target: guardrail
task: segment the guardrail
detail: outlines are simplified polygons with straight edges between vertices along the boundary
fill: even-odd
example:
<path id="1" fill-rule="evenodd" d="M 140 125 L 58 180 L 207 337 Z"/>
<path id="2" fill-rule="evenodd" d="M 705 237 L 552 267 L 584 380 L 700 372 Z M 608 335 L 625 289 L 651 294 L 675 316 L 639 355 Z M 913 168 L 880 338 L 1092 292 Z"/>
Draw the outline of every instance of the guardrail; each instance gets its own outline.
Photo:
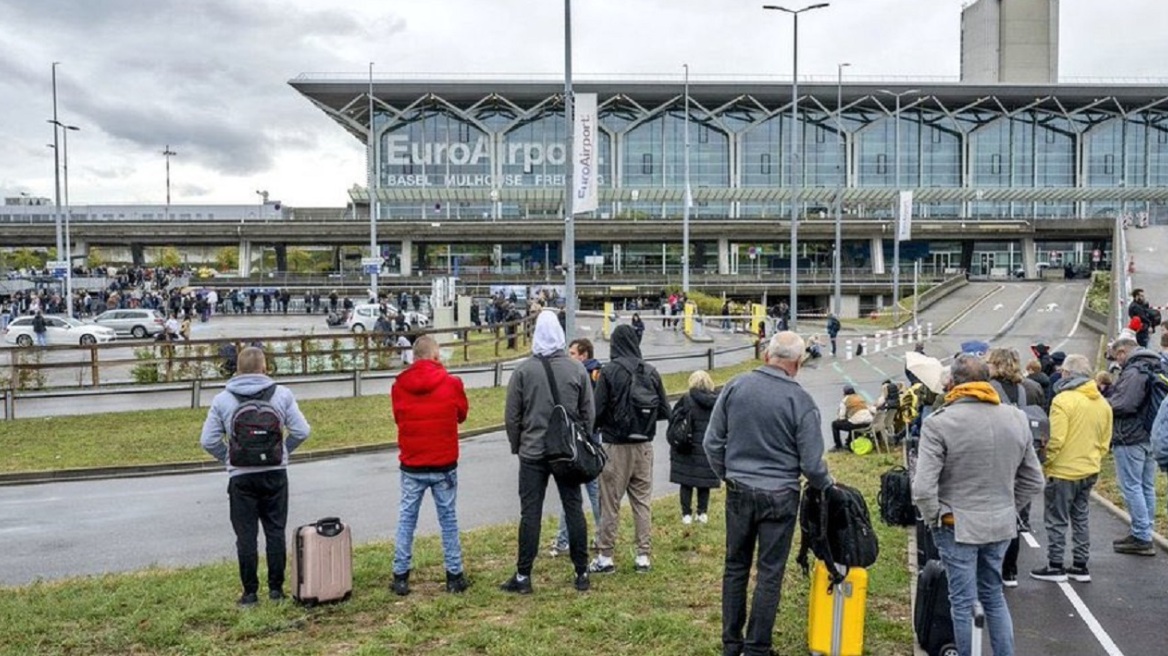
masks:
<path id="1" fill-rule="evenodd" d="M 75 389 L 56 391 L 37 391 L 21 392 L 11 389 L 0 390 L 4 420 L 17 419 L 18 400 L 69 398 L 80 398 L 117 395 L 140 395 L 146 398 L 165 392 L 189 392 L 190 408 L 203 407 L 204 392 L 217 392 L 225 388 L 227 381 L 223 379 L 214 380 L 196 379 L 183 383 L 148 384 L 90 389 Z M 346 383 L 353 399 L 364 395 L 364 384 L 368 381 L 394 380 L 403 370 L 367 370 L 355 369 L 344 373 L 303 376 L 273 376 L 280 384 L 290 386 L 325 383 Z M 649 362 L 661 362 L 683 360 L 702 360 L 706 370 L 715 369 L 717 357 L 750 350 L 756 360 L 759 356 L 757 345 L 749 344 L 721 349 L 708 348 L 700 351 L 644 358 Z M 449 369 L 450 373 L 459 376 L 492 373 L 491 387 L 503 387 L 506 372 L 513 371 L 519 364 L 519 360 L 506 362 L 499 360 L 483 365 Z"/>

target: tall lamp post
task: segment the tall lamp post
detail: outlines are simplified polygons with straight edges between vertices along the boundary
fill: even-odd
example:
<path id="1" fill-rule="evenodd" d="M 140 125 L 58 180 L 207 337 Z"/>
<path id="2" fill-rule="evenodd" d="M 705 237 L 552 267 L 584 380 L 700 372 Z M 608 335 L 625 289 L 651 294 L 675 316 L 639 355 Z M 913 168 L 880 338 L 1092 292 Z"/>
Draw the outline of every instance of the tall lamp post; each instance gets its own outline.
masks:
<path id="1" fill-rule="evenodd" d="M 367 145 L 368 151 L 368 179 L 370 223 L 370 258 L 380 258 L 380 254 L 377 244 L 377 209 L 379 204 L 377 198 L 378 178 L 376 156 L 376 134 L 374 116 L 373 77 L 373 70 L 374 62 L 369 62 L 368 101 L 369 132 Z M 370 295 L 374 303 L 378 300 L 378 273 L 371 270 L 370 277 Z"/>
<path id="2" fill-rule="evenodd" d="M 63 241 L 61 205 L 60 156 L 60 150 L 58 146 L 59 134 L 58 128 L 60 124 L 58 117 L 57 100 L 57 82 L 56 69 L 60 62 L 52 62 L 52 91 L 53 117 L 48 122 L 53 124 L 54 175 L 55 181 L 55 224 L 57 257 L 60 258 L 63 252 Z"/>
<path id="3" fill-rule="evenodd" d="M 842 81 L 843 69 L 851 64 L 846 62 L 837 64 L 837 130 L 841 161 L 840 191 L 837 196 L 835 224 L 834 293 L 834 313 L 837 318 L 842 315 L 842 215 L 843 191 L 847 184 L 847 162 L 846 143 L 842 121 Z"/>
<path id="4" fill-rule="evenodd" d="M 177 153 L 171 150 L 168 144 L 161 154 L 165 157 L 166 163 L 166 195 L 165 218 L 168 222 L 170 218 L 171 193 L 170 172 L 170 158 L 177 155 Z"/>
<path id="5" fill-rule="evenodd" d="M 895 187 L 898 193 L 901 189 L 901 177 L 900 154 L 901 150 L 900 127 L 901 97 L 919 92 L 919 89 L 910 89 L 898 93 L 887 90 L 880 90 L 880 93 L 886 94 L 895 98 L 895 109 L 894 118 L 895 124 L 894 169 Z M 901 236 L 900 231 L 901 222 L 898 209 L 893 236 L 894 245 L 893 282 L 893 314 L 894 324 L 899 325 L 900 310 L 899 306 L 900 292 L 899 285 L 900 263 L 900 249 L 899 244 Z M 894 201 L 895 206 L 899 208 L 899 201 Z"/>
<path id="6" fill-rule="evenodd" d="M 64 238 L 63 243 L 64 249 L 63 258 L 60 253 L 57 259 L 62 259 L 67 262 L 65 285 L 67 312 L 68 316 L 73 317 L 72 258 L 70 232 L 71 206 L 69 199 L 68 138 L 69 131 L 80 131 L 80 127 L 66 124 L 55 121 L 55 125 L 61 129 L 63 150 L 62 154 L 63 176 L 63 190 L 65 210 L 64 219 Z"/>
<path id="7" fill-rule="evenodd" d="M 563 245 L 564 249 L 565 275 L 565 331 L 568 341 L 575 336 L 576 293 L 575 268 L 576 261 L 573 204 L 574 125 L 572 79 L 571 0 L 564 0 L 565 83 L 564 88 L 564 104 L 566 132 L 565 183 L 564 204 L 565 229 Z"/>
<path id="8" fill-rule="evenodd" d="M 775 5 L 764 5 L 762 9 L 780 11 L 793 15 L 793 53 L 792 102 L 791 114 L 792 132 L 790 155 L 792 194 L 790 214 L 790 274 L 789 307 L 790 319 L 787 330 L 796 331 L 797 315 L 797 267 L 799 190 L 802 184 L 798 150 L 799 146 L 798 111 L 798 19 L 800 14 L 808 11 L 828 7 L 831 3 L 818 3 L 795 10 Z"/>
<path id="9" fill-rule="evenodd" d="M 684 294 L 688 295 L 690 288 L 690 228 L 689 224 L 692 201 L 692 196 L 690 180 L 690 145 L 689 70 L 688 64 L 683 64 L 685 72 L 684 85 L 684 113 L 685 117 L 684 144 L 684 190 L 683 213 L 682 290 Z"/>

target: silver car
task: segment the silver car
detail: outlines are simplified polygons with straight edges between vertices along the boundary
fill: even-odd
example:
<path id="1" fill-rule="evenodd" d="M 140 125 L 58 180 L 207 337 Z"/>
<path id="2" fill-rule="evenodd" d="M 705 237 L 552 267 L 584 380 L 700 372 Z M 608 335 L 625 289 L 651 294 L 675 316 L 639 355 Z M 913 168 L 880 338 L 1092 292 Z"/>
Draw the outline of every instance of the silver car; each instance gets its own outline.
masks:
<path id="1" fill-rule="evenodd" d="M 99 325 L 108 327 L 121 335 L 130 335 L 140 339 L 156 335 L 164 330 L 165 317 L 158 310 L 146 309 L 114 309 L 105 312 L 97 316 L 93 321 Z"/>

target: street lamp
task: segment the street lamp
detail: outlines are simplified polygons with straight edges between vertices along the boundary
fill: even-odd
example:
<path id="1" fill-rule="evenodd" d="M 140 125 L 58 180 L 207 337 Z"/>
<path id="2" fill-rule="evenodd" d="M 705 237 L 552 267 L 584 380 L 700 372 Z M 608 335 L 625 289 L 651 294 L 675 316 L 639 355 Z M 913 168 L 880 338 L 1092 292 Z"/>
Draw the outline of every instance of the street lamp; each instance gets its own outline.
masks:
<path id="1" fill-rule="evenodd" d="M 883 89 L 879 92 L 895 98 L 895 111 L 894 116 L 895 124 L 894 169 L 895 186 L 898 193 L 901 187 L 900 168 L 900 122 L 901 100 L 902 96 L 919 93 L 919 89 L 906 90 L 898 93 Z M 899 325 L 899 316 L 900 312 L 899 303 L 900 294 L 899 285 L 900 261 L 900 249 L 899 244 L 901 236 L 900 226 L 901 222 L 900 217 L 896 216 L 894 232 L 893 295 L 893 317 L 895 325 Z M 894 200 L 894 205 L 899 208 L 899 202 Z"/>
<path id="2" fill-rule="evenodd" d="M 574 130 L 572 77 L 571 0 L 564 0 L 565 81 L 564 86 L 564 111 L 566 129 L 564 211 L 565 228 L 563 240 L 565 268 L 565 333 L 568 340 L 572 339 L 575 334 L 576 294 L 575 266 L 576 262 L 574 216 L 573 212 Z"/>
<path id="3" fill-rule="evenodd" d="M 790 320 L 787 328 L 792 331 L 796 330 L 797 316 L 797 267 L 799 190 L 801 185 L 801 169 L 798 165 L 799 158 L 798 151 L 799 134 L 798 123 L 798 20 L 799 14 L 812 10 L 829 7 L 829 3 L 819 3 L 796 10 L 776 5 L 764 5 L 762 9 L 780 11 L 793 15 L 793 53 L 792 100 L 791 116 L 792 132 L 790 154 L 792 190 L 790 217 L 790 277 L 789 304 Z"/>
<path id="4" fill-rule="evenodd" d="M 377 197 L 379 177 L 377 170 L 378 165 L 376 154 L 376 135 L 374 115 L 373 76 L 373 70 L 374 62 L 369 62 L 368 89 L 368 107 L 369 129 L 367 145 L 368 153 L 368 178 L 370 226 L 370 258 L 380 258 L 377 242 L 377 222 L 379 204 Z M 379 266 L 377 271 L 370 269 L 370 297 L 377 303 L 379 282 L 378 277 Z"/>
<path id="5" fill-rule="evenodd" d="M 170 172 L 170 158 L 177 155 L 177 153 L 171 150 L 168 144 L 162 152 L 166 160 L 166 195 L 165 218 L 169 222 L 170 216 L 171 195 Z"/>
<path id="6" fill-rule="evenodd" d="M 64 124 L 58 121 L 53 121 L 54 125 L 60 128 L 62 136 L 62 156 L 64 185 L 63 189 L 65 210 L 64 219 L 64 238 L 63 242 L 64 248 L 63 254 L 58 251 L 58 260 L 64 260 L 67 264 L 65 282 L 65 292 L 68 316 L 73 317 L 72 258 L 70 232 L 71 208 L 69 197 L 68 150 L 68 132 L 81 130 L 78 126 Z"/>
<path id="7" fill-rule="evenodd" d="M 54 125 L 53 129 L 54 133 L 53 138 L 55 190 L 55 220 L 57 257 L 59 259 L 63 251 L 63 241 L 61 207 L 60 152 L 58 145 L 59 134 L 58 129 L 59 124 L 57 106 L 57 82 L 56 69 L 60 62 L 52 62 L 52 88 L 53 118 L 47 121 Z"/>
<path id="8" fill-rule="evenodd" d="M 690 148 L 689 67 L 687 63 L 683 65 L 685 71 L 684 86 L 684 114 L 685 118 L 684 145 L 684 194 L 683 209 L 682 292 L 688 296 L 690 289 L 690 241 L 689 224 L 692 201 L 692 196 L 690 180 Z"/>
<path id="9" fill-rule="evenodd" d="M 846 143 L 842 121 L 842 82 L 843 68 L 852 66 L 846 62 L 837 64 L 837 130 L 841 161 L 840 191 L 837 196 L 836 205 L 835 237 L 834 284 L 834 314 L 838 318 L 842 315 L 842 214 L 843 192 L 847 184 L 847 160 Z"/>

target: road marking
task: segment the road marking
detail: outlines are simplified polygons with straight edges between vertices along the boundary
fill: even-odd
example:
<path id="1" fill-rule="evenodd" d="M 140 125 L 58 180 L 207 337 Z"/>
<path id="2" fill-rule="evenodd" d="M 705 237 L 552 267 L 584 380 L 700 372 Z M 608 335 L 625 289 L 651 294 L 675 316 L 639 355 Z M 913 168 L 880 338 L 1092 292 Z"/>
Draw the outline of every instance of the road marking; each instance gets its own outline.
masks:
<path id="1" fill-rule="evenodd" d="M 888 378 L 888 374 L 871 362 L 865 357 L 859 358 L 866 364 L 878 373 L 884 378 Z"/>
<path id="2" fill-rule="evenodd" d="M 1030 547 L 1035 549 L 1040 548 L 1039 544 L 1032 534 L 1029 532 L 1021 532 L 1020 534 L 1022 537 Z"/>
<path id="3" fill-rule="evenodd" d="M 1024 312 L 1028 310 L 1036 298 L 1044 291 L 1044 287 L 1039 286 L 1030 296 L 1028 296 L 1010 318 L 1005 322 L 1000 330 L 995 334 L 993 339 L 999 338 L 1008 332 L 1013 326 Z"/>
<path id="4" fill-rule="evenodd" d="M 1059 582 L 1058 586 L 1079 614 L 1082 619 L 1109 656 L 1125 656 L 1096 618 L 1086 604 L 1068 582 Z"/>
<path id="5" fill-rule="evenodd" d="M 1002 291 L 1006 287 L 1000 284 L 997 288 L 985 294 L 971 305 L 966 308 L 955 317 L 941 325 L 933 334 L 938 335 L 944 332 L 954 325 L 961 321 L 972 312 L 980 305 L 994 295 Z"/>
<path id="6" fill-rule="evenodd" d="M 1078 328 L 1084 312 L 1089 290 L 1089 287 L 1083 294 L 1077 316 L 1073 325 L 1066 338 L 1057 344 L 1053 350 L 1058 351 L 1063 350 L 1064 345 L 1074 336 Z"/>

